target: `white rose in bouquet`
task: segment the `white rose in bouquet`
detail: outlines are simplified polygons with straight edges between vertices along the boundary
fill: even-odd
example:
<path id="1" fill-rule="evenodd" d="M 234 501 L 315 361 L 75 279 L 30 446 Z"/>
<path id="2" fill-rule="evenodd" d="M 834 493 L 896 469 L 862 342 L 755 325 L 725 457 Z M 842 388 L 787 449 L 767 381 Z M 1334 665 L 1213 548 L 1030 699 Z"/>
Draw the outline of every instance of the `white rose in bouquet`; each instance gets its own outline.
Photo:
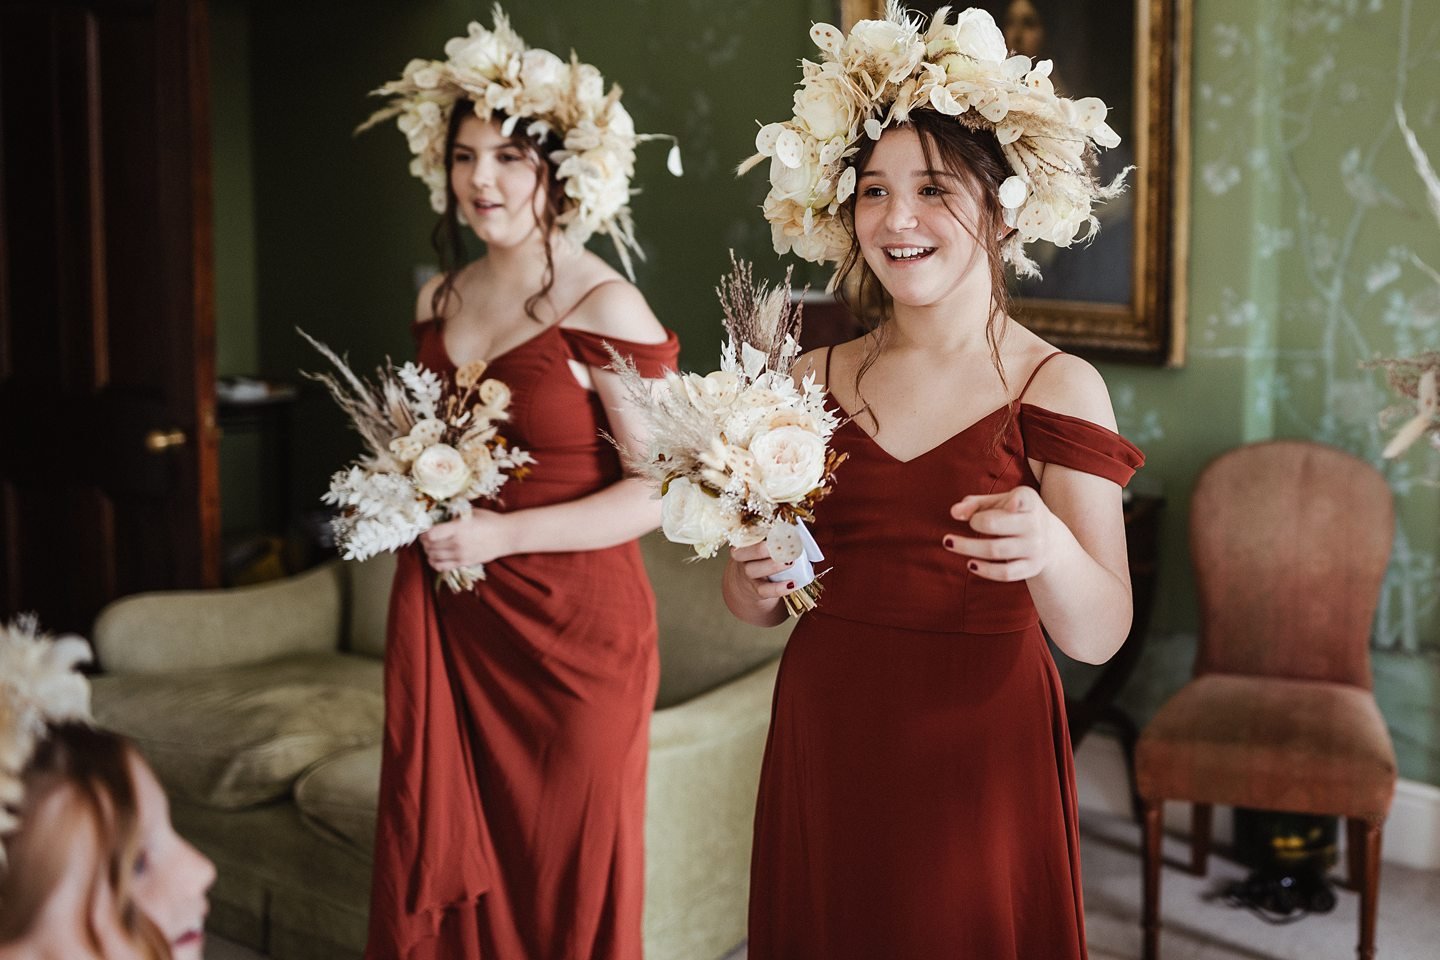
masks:
<path id="1" fill-rule="evenodd" d="M 662 499 L 662 528 L 666 537 L 673 542 L 707 547 L 709 556 L 720 541 L 724 539 L 728 530 L 728 525 L 719 499 L 689 480 L 682 477 L 671 480 Z"/>
<path id="2" fill-rule="evenodd" d="M 425 494 L 438 501 L 448 500 L 467 488 L 470 478 L 470 470 L 461 454 L 449 444 L 437 443 L 426 448 L 415 461 L 412 467 L 412 475 L 418 488 Z"/>
<path id="3" fill-rule="evenodd" d="M 820 484 L 825 472 L 826 460 L 826 443 L 819 436 L 798 426 L 785 426 L 759 433 L 750 443 L 750 452 L 754 458 L 757 484 L 761 493 L 775 503 L 798 503 Z"/>

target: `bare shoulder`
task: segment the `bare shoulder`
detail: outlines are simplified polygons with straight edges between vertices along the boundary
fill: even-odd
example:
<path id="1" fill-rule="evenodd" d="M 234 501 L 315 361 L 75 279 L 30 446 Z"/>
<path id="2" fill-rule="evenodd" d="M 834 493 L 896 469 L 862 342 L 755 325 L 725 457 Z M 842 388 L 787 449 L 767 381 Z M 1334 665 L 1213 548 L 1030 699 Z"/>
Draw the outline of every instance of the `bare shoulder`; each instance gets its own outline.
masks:
<path id="1" fill-rule="evenodd" d="M 437 273 L 425 282 L 421 287 L 417 296 L 415 315 L 415 322 L 425 322 L 434 319 L 435 313 L 433 306 L 434 295 L 446 277 L 443 273 Z"/>
<path id="2" fill-rule="evenodd" d="M 667 332 L 654 315 L 641 292 L 632 284 L 617 274 L 599 280 L 582 293 L 563 318 L 563 326 L 603 336 L 639 343 L 660 343 L 666 340 Z"/>
<path id="3" fill-rule="evenodd" d="M 1054 357 L 1039 370 L 1024 397 L 1024 402 L 1054 412 L 1089 421 L 1111 430 L 1116 430 L 1116 421 L 1107 387 L 1099 371 L 1087 361 L 1079 357 L 1066 353 Z"/>
<path id="4" fill-rule="evenodd" d="M 807 352 L 797 359 L 795 374 L 797 380 L 809 372 L 814 372 L 817 382 L 826 387 L 831 387 L 826 378 L 839 381 L 843 371 L 850 371 L 858 367 L 871 343 L 872 335 L 867 334 L 858 338 L 829 346 L 819 347 Z"/>

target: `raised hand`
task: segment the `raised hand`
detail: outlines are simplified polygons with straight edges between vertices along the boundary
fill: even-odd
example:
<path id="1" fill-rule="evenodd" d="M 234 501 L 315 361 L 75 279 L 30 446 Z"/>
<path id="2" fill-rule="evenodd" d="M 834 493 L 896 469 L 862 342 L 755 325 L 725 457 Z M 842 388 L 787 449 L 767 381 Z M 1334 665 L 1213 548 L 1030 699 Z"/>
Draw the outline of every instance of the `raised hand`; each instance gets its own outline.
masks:
<path id="1" fill-rule="evenodd" d="M 1060 522 L 1050 511 L 1037 491 L 1029 486 L 1020 486 L 1004 493 L 967 496 L 952 506 L 951 515 L 955 520 L 968 522 L 973 531 L 984 536 L 947 535 L 943 541 L 945 549 L 968 559 L 967 567 L 979 576 L 996 581 L 1028 580 L 1042 572 L 1051 558 L 1054 542 L 1054 525 Z"/>

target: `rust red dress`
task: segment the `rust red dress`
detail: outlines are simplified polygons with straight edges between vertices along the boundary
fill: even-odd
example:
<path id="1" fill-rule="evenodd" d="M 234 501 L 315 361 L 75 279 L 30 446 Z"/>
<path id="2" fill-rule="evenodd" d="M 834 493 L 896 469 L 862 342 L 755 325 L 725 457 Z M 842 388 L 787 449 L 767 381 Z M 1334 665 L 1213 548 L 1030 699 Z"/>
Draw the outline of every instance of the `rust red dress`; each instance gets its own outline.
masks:
<path id="1" fill-rule="evenodd" d="M 850 456 L 838 472 L 835 490 L 819 507 L 813 532 L 830 568 L 819 607 L 802 618 L 789 639 L 780 668 L 757 808 L 750 911 L 749 960 L 1076 960 L 1085 956 L 1074 778 L 1061 685 L 1025 582 L 1001 583 L 978 578 L 941 545 L 944 535 L 968 528 L 951 519 L 948 509 L 963 496 L 1037 485 L 1027 458 L 1095 473 L 1124 485 L 1144 459 L 1134 445 L 1098 425 L 1017 401 L 1013 420 L 1002 407 L 917 458 L 898 462 L 852 421 L 838 429 L 832 444 Z"/>
<path id="2" fill-rule="evenodd" d="M 639 960 L 643 883 L 644 798 L 649 721 L 658 680 L 654 600 L 637 545 L 632 542 L 596 551 L 512 555 L 486 564 L 486 578 L 473 593 L 438 590 L 418 545 L 401 552 L 391 596 L 385 669 L 386 713 L 367 960 Z M 608 427 L 602 403 L 574 380 L 566 361 L 607 366 L 606 339 L 650 377 L 676 365 L 679 346 L 673 333 L 662 344 L 642 344 L 601 337 L 555 325 L 493 360 L 486 373 L 507 383 L 514 393 L 505 437 L 537 459 L 528 477 L 505 485 L 500 510 L 511 511 L 574 500 L 609 486 L 623 476 L 618 456 L 600 432 Z M 452 369 L 438 320 L 415 325 L 419 362 L 434 369 Z"/>

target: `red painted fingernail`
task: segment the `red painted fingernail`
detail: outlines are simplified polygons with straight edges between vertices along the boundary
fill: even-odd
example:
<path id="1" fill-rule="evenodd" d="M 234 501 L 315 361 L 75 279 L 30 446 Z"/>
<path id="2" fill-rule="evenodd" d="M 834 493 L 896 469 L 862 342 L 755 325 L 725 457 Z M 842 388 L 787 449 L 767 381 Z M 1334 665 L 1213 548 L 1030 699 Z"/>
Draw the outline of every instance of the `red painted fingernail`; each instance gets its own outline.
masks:
<path id="1" fill-rule="evenodd" d="M 943 541 L 944 545 L 947 549 L 953 549 L 954 543 L 954 539 L 950 536 L 946 536 Z"/>
<path id="2" fill-rule="evenodd" d="M 795 581 L 791 581 L 787 583 L 787 590 L 794 590 L 796 586 Z"/>
<path id="3" fill-rule="evenodd" d="M 978 563 L 974 561 L 968 562 L 968 569 L 973 572 L 978 572 Z"/>

